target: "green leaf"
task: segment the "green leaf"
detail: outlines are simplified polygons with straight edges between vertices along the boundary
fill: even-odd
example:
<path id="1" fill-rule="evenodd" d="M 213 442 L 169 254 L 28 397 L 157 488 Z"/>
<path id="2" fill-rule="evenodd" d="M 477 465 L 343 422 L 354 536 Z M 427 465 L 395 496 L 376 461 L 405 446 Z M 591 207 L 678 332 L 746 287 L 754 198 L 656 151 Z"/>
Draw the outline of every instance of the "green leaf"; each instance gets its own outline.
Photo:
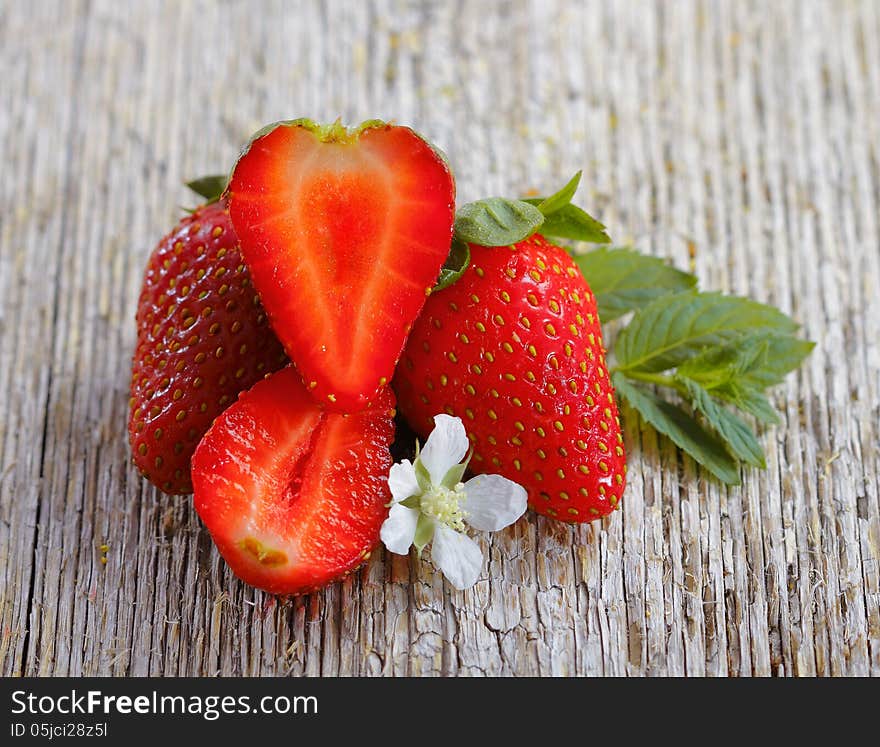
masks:
<path id="1" fill-rule="evenodd" d="M 432 539 L 434 534 L 435 526 L 435 521 L 421 513 L 418 519 L 413 542 L 416 549 L 419 554 Z"/>
<path id="2" fill-rule="evenodd" d="M 186 186 L 199 195 L 203 197 L 210 203 L 218 201 L 226 187 L 228 177 L 225 175 L 211 175 L 203 177 L 187 182 Z"/>
<path id="3" fill-rule="evenodd" d="M 709 348 L 701 354 L 684 362 L 676 371 L 676 379 L 686 385 L 688 381 L 693 382 L 705 389 L 713 396 L 734 405 L 765 423 L 779 423 L 779 417 L 762 390 L 782 382 L 786 374 L 798 367 L 815 346 L 812 342 L 801 340 L 792 336 L 759 333 L 740 337 L 722 346 Z"/>
<path id="4" fill-rule="evenodd" d="M 544 216 L 536 207 L 524 201 L 493 197 L 466 204 L 457 211 L 455 221 L 455 234 L 460 240 L 484 246 L 506 246 L 523 240 L 534 233 L 544 223 Z"/>
<path id="5" fill-rule="evenodd" d="M 719 390 L 715 390 L 718 396 L 728 401 L 765 424 L 778 424 L 780 419 L 778 414 L 766 396 L 761 391 L 745 389 L 738 389 L 730 395 Z"/>
<path id="6" fill-rule="evenodd" d="M 815 347 L 815 343 L 788 335 L 771 335 L 762 343 L 757 343 L 755 353 L 740 370 L 739 380 L 742 385 L 758 389 L 765 389 L 780 384 L 788 373 L 798 368 Z"/>
<path id="7" fill-rule="evenodd" d="M 690 291 L 660 297 L 637 312 L 629 325 L 621 333 L 615 346 L 619 370 L 629 373 L 636 372 L 649 373 L 663 371 L 681 364 L 691 356 L 701 353 L 706 346 L 721 345 L 738 336 L 759 331 L 783 333 L 792 333 L 797 327 L 796 323 L 777 309 L 745 298 Z"/>
<path id="8" fill-rule="evenodd" d="M 470 252 L 469 245 L 456 236 L 454 236 L 451 245 L 450 252 L 433 289 L 435 292 L 441 290 L 450 286 L 459 280 L 467 268 L 470 262 Z"/>
<path id="9" fill-rule="evenodd" d="M 694 287 L 698 281 L 695 276 L 671 267 L 661 259 L 643 254 L 629 248 L 602 248 L 572 257 L 586 279 L 597 300 L 599 315 L 602 322 L 611 321 L 631 311 L 641 308 L 661 296 L 684 291 Z"/>
<path id="10" fill-rule="evenodd" d="M 722 346 L 709 348 L 699 355 L 684 362 L 678 370 L 678 374 L 694 381 L 708 389 L 722 388 L 732 381 L 743 387 L 762 390 L 780 383 L 789 372 L 797 368 L 815 347 L 815 343 L 799 339 L 793 336 L 762 333 L 741 336 Z"/>
<path id="11" fill-rule="evenodd" d="M 569 203 L 546 216 L 540 230 L 541 234 L 549 238 L 559 238 L 601 244 L 610 243 L 611 239 L 605 231 L 605 226 L 576 205 Z M 527 198 L 525 202 L 537 206 L 544 202 L 544 198 Z"/>
<path id="12" fill-rule="evenodd" d="M 747 463 L 760 468 L 767 468 L 763 449 L 751 429 L 737 416 L 722 406 L 701 386 L 691 381 L 686 381 L 686 387 L 694 408 L 704 416 L 706 420 L 725 442 L 728 450 L 731 454 Z"/>
<path id="13" fill-rule="evenodd" d="M 711 396 L 733 405 L 742 411 L 753 416 L 762 422 L 776 425 L 779 421 L 779 417 L 769 400 L 762 391 L 736 381 L 732 380 L 721 386 L 713 386 L 707 390 Z M 676 388 L 685 389 L 692 384 L 706 389 L 705 386 L 683 376 L 677 372 L 673 378 Z"/>
<path id="14" fill-rule="evenodd" d="M 662 399 L 652 392 L 630 382 L 625 376 L 618 372 L 613 375 L 613 382 L 618 394 L 624 398 L 640 415 L 645 422 L 664 435 L 720 480 L 729 485 L 740 485 L 740 472 L 738 462 L 728 453 L 723 442 L 713 433 L 705 429 L 688 413 L 681 408 Z"/>
<path id="15" fill-rule="evenodd" d="M 582 175 L 582 171 L 578 171 L 566 185 L 560 190 L 551 196 L 544 199 L 537 206 L 544 216 L 546 217 L 569 205 L 578 187 Z"/>
<path id="16" fill-rule="evenodd" d="M 720 345 L 707 347 L 704 351 L 685 361 L 679 366 L 676 374 L 678 378 L 691 380 L 710 390 L 723 389 L 729 386 L 753 360 L 757 351 L 755 340 L 763 341 L 767 338 L 762 332 L 752 336 L 745 333 L 739 337 Z"/>

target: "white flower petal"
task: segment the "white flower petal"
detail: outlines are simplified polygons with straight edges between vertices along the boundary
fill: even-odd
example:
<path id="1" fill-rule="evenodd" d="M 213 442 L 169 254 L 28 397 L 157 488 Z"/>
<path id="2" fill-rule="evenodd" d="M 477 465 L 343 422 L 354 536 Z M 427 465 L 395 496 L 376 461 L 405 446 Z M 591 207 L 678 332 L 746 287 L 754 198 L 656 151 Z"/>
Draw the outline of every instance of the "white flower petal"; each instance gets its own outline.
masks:
<path id="1" fill-rule="evenodd" d="M 401 463 L 392 465 L 388 478 L 388 485 L 391 492 L 394 504 L 421 492 L 419 487 L 414 468 L 411 462 L 405 459 Z"/>
<path id="2" fill-rule="evenodd" d="M 464 483 L 465 498 L 462 504 L 466 513 L 465 521 L 474 528 L 483 531 L 497 531 L 513 523 L 523 515 L 527 506 L 527 492 L 522 486 L 499 475 L 479 475 Z"/>
<path id="3" fill-rule="evenodd" d="M 420 453 L 419 459 L 427 469 L 434 484 L 440 484 L 447 471 L 453 466 L 460 463 L 468 451 L 470 445 L 462 420 L 442 413 L 434 417 L 435 427 Z"/>
<path id="4" fill-rule="evenodd" d="M 420 512 L 395 503 L 391 508 L 387 518 L 382 525 L 380 532 L 381 540 L 389 551 L 402 555 L 408 554 L 414 538 Z"/>
<path id="5" fill-rule="evenodd" d="M 431 554 L 434 562 L 456 589 L 461 590 L 471 587 L 476 583 L 482 567 L 483 557 L 480 547 L 475 541 L 463 534 L 457 532 L 438 522 L 431 547 Z"/>

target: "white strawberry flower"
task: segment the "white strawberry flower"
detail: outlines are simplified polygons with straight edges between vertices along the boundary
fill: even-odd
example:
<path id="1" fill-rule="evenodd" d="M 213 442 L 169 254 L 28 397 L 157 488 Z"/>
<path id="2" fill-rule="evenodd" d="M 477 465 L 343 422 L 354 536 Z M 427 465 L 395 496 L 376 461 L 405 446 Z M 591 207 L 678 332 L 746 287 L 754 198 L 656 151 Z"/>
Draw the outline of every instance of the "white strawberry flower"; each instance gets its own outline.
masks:
<path id="1" fill-rule="evenodd" d="M 522 516 L 527 506 L 527 494 L 522 486 L 499 475 L 480 475 L 461 483 L 469 458 L 465 459 L 470 445 L 463 423 L 459 418 L 441 414 L 434 417 L 435 427 L 413 463 L 406 459 L 392 466 L 388 478 L 392 499 L 389 515 L 381 527 L 381 538 L 388 551 L 406 556 L 414 544 L 419 553 L 430 542 L 433 561 L 457 590 L 463 590 L 475 584 L 482 568 L 483 556 L 479 545 L 465 533 L 467 526 L 480 531 L 497 531 L 512 524 Z"/>

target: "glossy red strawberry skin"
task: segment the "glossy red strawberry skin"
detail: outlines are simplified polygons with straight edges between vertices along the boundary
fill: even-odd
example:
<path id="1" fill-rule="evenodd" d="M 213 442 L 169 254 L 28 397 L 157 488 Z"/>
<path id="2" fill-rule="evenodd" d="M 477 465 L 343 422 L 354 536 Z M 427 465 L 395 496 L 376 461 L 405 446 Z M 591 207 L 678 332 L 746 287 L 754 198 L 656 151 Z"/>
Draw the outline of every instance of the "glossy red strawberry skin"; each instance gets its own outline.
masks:
<path id="1" fill-rule="evenodd" d="M 168 494 L 191 493 L 190 459 L 198 443 L 213 421 L 242 391 L 287 363 L 282 347 L 270 329 L 244 263 L 225 203 L 215 203 L 204 206 L 185 218 L 156 246 L 148 262 L 136 312 L 137 340 L 132 366 L 129 435 L 134 463 L 152 483 Z"/>
<path id="2" fill-rule="evenodd" d="M 313 591 L 348 573 L 366 560 L 377 541 L 390 499 L 387 477 L 392 461 L 389 449 L 394 437 L 394 398 L 390 387 L 383 387 L 372 406 L 350 415 L 332 412 L 314 401 L 291 366 L 256 384 L 217 419 L 198 447 L 193 458 L 194 504 L 223 557 L 239 579 L 274 594 L 300 594 Z"/>
<path id="3" fill-rule="evenodd" d="M 417 432 L 426 437 L 436 414 L 444 412 L 462 418 L 474 448 L 471 471 L 500 474 L 526 487 L 530 506 L 539 513 L 568 522 L 584 522 L 605 516 L 618 506 L 625 487 L 625 457 L 616 404 L 607 369 L 595 299 L 581 273 L 566 252 L 537 234 L 511 247 L 471 246 L 471 264 L 458 282 L 431 297 L 411 333 L 394 384 L 402 414 Z"/>
<path id="4" fill-rule="evenodd" d="M 454 180 L 443 158 L 411 129 L 372 121 L 351 132 L 340 125 L 324 127 L 302 120 L 270 126 L 256 136 L 235 167 L 229 185 L 230 212 L 248 264 L 275 331 L 315 399 L 337 411 L 354 412 L 366 405 L 391 378 L 409 332 L 449 253 L 454 217 Z"/>

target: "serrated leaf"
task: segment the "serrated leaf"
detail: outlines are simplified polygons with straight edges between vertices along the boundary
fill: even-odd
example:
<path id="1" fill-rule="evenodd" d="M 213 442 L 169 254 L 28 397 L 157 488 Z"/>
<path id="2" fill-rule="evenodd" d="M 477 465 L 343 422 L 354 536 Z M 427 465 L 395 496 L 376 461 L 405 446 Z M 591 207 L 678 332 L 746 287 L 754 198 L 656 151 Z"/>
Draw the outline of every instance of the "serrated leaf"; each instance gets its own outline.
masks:
<path id="1" fill-rule="evenodd" d="M 413 543 L 419 555 L 426 545 L 432 541 L 435 529 L 435 524 L 434 520 L 420 513 L 418 518 Z"/>
<path id="2" fill-rule="evenodd" d="M 764 393 L 760 390 L 742 385 L 738 382 L 731 380 L 720 386 L 713 386 L 709 391 L 712 396 L 736 407 L 743 412 L 751 415 L 765 424 L 776 424 L 780 422 L 778 414 Z M 682 387 L 686 388 L 691 380 L 676 372 L 673 380 Z"/>
<path id="3" fill-rule="evenodd" d="M 738 461 L 729 454 L 721 440 L 713 433 L 702 427 L 691 415 L 681 408 L 664 400 L 649 390 L 631 383 L 625 376 L 618 372 L 613 375 L 613 383 L 618 393 L 639 413 L 643 420 L 669 439 L 720 480 L 728 485 L 738 485 L 741 481 Z"/>
<path id="4" fill-rule="evenodd" d="M 656 373 L 680 365 L 688 358 L 702 352 L 705 347 L 721 345 L 745 333 L 770 332 L 785 334 L 793 332 L 797 327 L 795 322 L 775 308 L 744 298 L 713 293 L 700 293 L 690 291 L 672 295 L 662 296 L 638 311 L 628 326 L 621 333 L 615 346 L 619 370 L 626 372 Z"/>
<path id="5" fill-rule="evenodd" d="M 599 244 L 610 243 L 611 239 L 605 231 L 605 226 L 576 205 L 569 203 L 549 215 L 545 216 L 544 222 L 540 229 L 540 233 L 549 238 L 560 238 Z M 545 198 L 527 198 L 525 202 L 535 206 L 541 205 Z"/>
<path id="6" fill-rule="evenodd" d="M 545 217 L 549 216 L 569 204 L 577 189 L 582 175 L 582 171 L 578 171 L 566 185 L 560 190 L 554 194 L 542 200 L 537 206 Z"/>
<path id="7" fill-rule="evenodd" d="M 704 388 L 713 396 L 728 402 L 765 423 L 779 423 L 779 417 L 762 390 L 781 383 L 786 374 L 798 367 L 815 346 L 812 342 L 801 340 L 792 336 L 759 333 L 752 335 L 745 335 L 722 346 L 709 348 L 701 354 L 684 362 L 676 371 L 676 379 L 681 382 L 692 381 Z"/>
<path id="8" fill-rule="evenodd" d="M 786 375 L 800 366 L 815 347 L 815 343 L 788 335 L 769 335 L 764 344 L 760 345 L 746 365 L 742 367 L 739 378 L 741 385 L 757 389 L 764 389 L 781 384 Z"/>
<path id="9" fill-rule="evenodd" d="M 720 345 L 707 347 L 704 351 L 683 362 L 678 368 L 676 374 L 677 378 L 688 379 L 696 382 L 705 388 L 712 390 L 725 388 L 736 379 L 743 366 L 749 364 L 749 359 L 754 356 L 754 350 L 749 350 L 755 338 L 745 333 L 739 337 Z M 759 332 L 759 337 L 763 340 L 766 336 Z"/>
<path id="10" fill-rule="evenodd" d="M 708 391 L 692 381 L 688 380 L 685 385 L 694 409 L 701 413 L 712 428 L 721 436 L 732 455 L 756 467 L 767 468 L 763 449 L 749 426 L 733 413 L 726 409 L 711 397 Z"/>
<path id="11" fill-rule="evenodd" d="M 211 175 L 203 177 L 187 182 L 186 186 L 197 194 L 205 198 L 210 203 L 216 202 L 219 199 L 226 187 L 228 176 L 224 175 Z"/>
<path id="12" fill-rule="evenodd" d="M 765 424 L 778 424 L 780 420 L 779 415 L 764 393 L 756 390 L 736 388 L 731 393 L 715 390 L 719 396 Z"/>
<path id="13" fill-rule="evenodd" d="M 536 207 L 524 201 L 493 197 L 466 204 L 457 210 L 455 221 L 455 234 L 460 240 L 484 246 L 506 246 L 523 240 L 537 231 L 544 222 L 544 216 Z"/>
<path id="14" fill-rule="evenodd" d="M 790 335 L 781 335 L 758 333 L 739 337 L 722 346 L 709 348 L 699 355 L 684 362 L 678 370 L 679 374 L 700 384 L 708 389 L 721 388 L 733 380 L 743 387 L 760 390 L 779 384 L 789 372 L 797 368 L 815 347 L 815 343 L 799 339 Z"/>
<path id="15" fill-rule="evenodd" d="M 685 291 L 696 286 L 697 280 L 695 276 L 670 266 L 658 258 L 642 254 L 630 248 L 602 248 L 572 257 L 586 279 L 596 298 L 601 322 L 609 322 L 629 312 L 643 307 L 660 296 Z"/>
<path id="16" fill-rule="evenodd" d="M 458 281 L 470 264 L 470 252 L 469 245 L 454 235 L 451 245 L 449 254 L 445 263 L 441 270 L 437 281 L 433 289 L 435 292 L 448 287 Z"/>

